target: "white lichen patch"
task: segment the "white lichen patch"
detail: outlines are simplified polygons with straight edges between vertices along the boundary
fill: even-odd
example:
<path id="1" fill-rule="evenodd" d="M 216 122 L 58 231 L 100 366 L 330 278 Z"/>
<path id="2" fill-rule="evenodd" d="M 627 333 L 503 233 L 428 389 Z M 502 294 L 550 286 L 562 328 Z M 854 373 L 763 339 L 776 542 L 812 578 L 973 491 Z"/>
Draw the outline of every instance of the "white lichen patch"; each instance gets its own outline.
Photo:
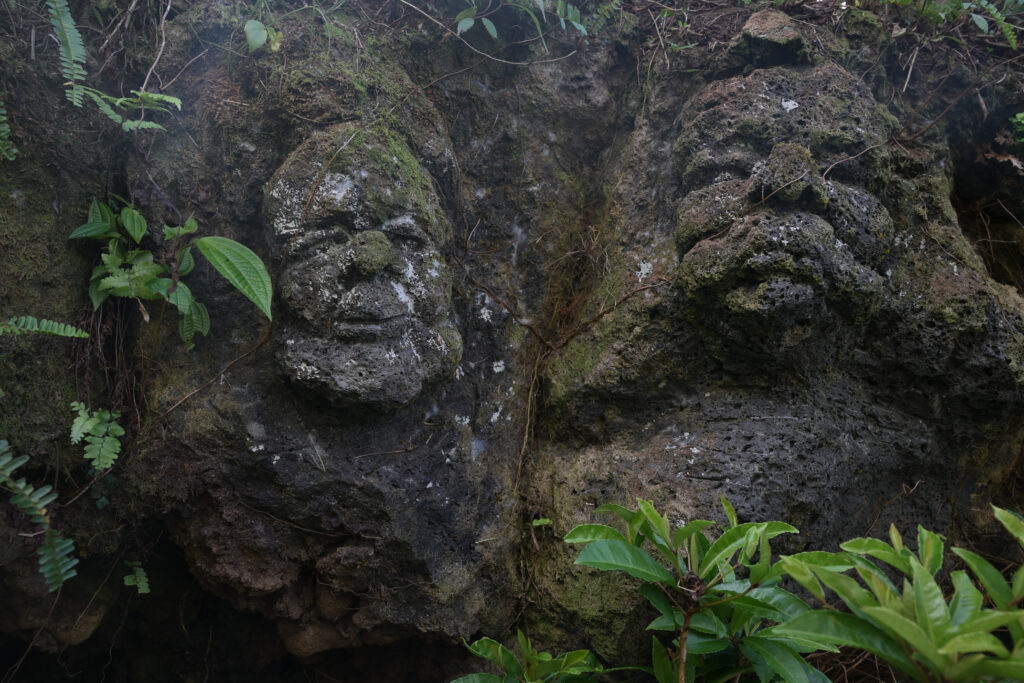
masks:
<path id="1" fill-rule="evenodd" d="M 638 282 L 641 282 L 652 274 L 654 267 L 650 261 L 643 260 L 639 262 L 637 269 L 635 272 Z"/>
<path id="2" fill-rule="evenodd" d="M 505 363 L 501 360 L 497 360 L 492 365 L 492 369 L 495 374 L 502 373 L 505 369 Z"/>

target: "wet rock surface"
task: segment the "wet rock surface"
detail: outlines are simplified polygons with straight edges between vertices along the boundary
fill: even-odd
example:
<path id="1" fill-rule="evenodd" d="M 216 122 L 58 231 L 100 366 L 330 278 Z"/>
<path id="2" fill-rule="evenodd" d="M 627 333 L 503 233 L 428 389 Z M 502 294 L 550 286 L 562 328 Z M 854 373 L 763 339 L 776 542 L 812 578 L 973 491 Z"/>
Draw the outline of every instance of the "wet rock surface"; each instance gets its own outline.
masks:
<path id="1" fill-rule="evenodd" d="M 441 680 L 459 668 L 458 639 L 524 624 L 544 649 L 586 645 L 615 662 L 649 646 L 628 582 L 575 567 L 560 536 L 601 504 L 649 497 L 674 520 L 717 516 L 719 496 L 728 496 L 743 520 L 785 519 L 803 532 L 788 549 L 831 548 L 847 537 L 920 523 L 939 531 L 982 528 L 984 502 L 1011 490 L 1021 445 L 1024 304 L 1013 287 L 993 281 L 953 208 L 954 157 L 941 126 L 906 145 L 892 143 L 903 123 L 854 70 L 838 39 L 770 10 L 752 15 L 715 48 L 700 46 L 646 83 L 638 81 L 628 35 L 599 38 L 564 62 L 467 67 L 468 52 L 412 31 L 399 43 L 366 42 L 357 31 L 285 44 L 283 61 L 267 54 L 244 61 L 211 55 L 181 73 L 181 89 L 199 94 L 128 170 L 141 178 L 137 201 L 151 213 L 195 212 L 205 233 L 227 235 L 252 246 L 268 264 L 276 286 L 273 326 L 257 322 L 240 297 L 203 266 L 193 276 L 212 312 L 213 332 L 186 356 L 169 330 L 150 364 L 140 408 L 145 435 L 115 475 L 139 537 L 159 536 L 151 557 L 168 565 L 166 584 L 209 605 L 179 610 L 189 647 L 203 649 L 186 626 L 218 620 L 260 644 L 262 670 L 294 661 L 366 680 Z M 47 621 L 28 543 L 13 541 L 0 550 L 0 630 L 25 640 Z M 117 639 L 108 609 L 124 598 L 107 588 L 87 607 L 74 592 L 35 645 L 53 651 L 97 638 Z M 198 4 L 171 21 L 165 68 L 176 73 L 203 48 L 187 27 L 201 22 L 208 38 L 230 24 Z M 116 559 L 120 530 L 103 547 L 84 544 L 83 562 Z M 70 506 L 66 518 L 84 531 L 93 510 Z M 106 569 L 83 572 L 84 601 Z M 401 657 L 433 648 L 411 675 Z M 212 627 L 202 632 L 216 648 L 235 642 Z M 139 644 L 183 637 L 138 630 Z M 179 407 L 178 400 L 216 375 L 216 380 Z M 551 518 L 553 526 L 530 531 L 533 517 Z M 16 539 L 14 514 L 0 531 Z"/>

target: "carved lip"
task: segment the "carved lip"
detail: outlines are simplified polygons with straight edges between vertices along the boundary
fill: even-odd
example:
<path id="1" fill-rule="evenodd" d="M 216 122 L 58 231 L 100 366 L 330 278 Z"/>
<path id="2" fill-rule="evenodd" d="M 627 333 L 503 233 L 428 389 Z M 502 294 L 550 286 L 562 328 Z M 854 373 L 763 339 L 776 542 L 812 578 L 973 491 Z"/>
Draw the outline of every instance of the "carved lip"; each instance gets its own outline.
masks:
<path id="1" fill-rule="evenodd" d="M 373 341 L 400 337 L 409 328 L 412 317 L 407 314 L 374 319 L 354 318 L 328 321 L 328 333 L 330 337 L 350 342 Z"/>

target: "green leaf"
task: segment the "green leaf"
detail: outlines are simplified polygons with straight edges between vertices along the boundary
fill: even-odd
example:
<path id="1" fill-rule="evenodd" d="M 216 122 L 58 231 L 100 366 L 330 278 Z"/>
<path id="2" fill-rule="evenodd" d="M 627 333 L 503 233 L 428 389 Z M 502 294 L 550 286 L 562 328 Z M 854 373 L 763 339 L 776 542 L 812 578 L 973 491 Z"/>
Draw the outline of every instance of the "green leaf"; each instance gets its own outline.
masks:
<path id="1" fill-rule="evenodd" d="M 451 683 L 503 683 L 504 679 L 499 676 L 487 673 L 474 673 L 453 680 Z"/>
<path id="2" fill-rule="evenodd" d="M 69 239 L 76 239 L 89 238 L 102 240 L 110 237 L 108 224 L 105 222 L 88 222 L 79 226 L 69 235 Z"/>
<path id="3" fill-rule="evenodd" d="M 183 226 L 169 226 L 165 225 L 163 228 L 163 235 L 165 240 L 170 241 L 194 233 L 198 230 L 198 226 L 194 216 L 190 216 Z"/>
<path id="4" fill-rule="evenodd" d="M 734 508 L 724 495 L 721 498 L 721 502 L 729 524 L 730 528 L 738 526 L 738 520 Z"/>
<path id="5" fill-rule="evenodd" d="M 619 531 L 609 526 L 598 524 L 585 524 L 583 525 L 578 525 L 565 536 L 564 541 L 568 543 L 587 543 L 599 540 L 618 540 L 626 543 L 626 540 Z"/>
<path id="6" fill-rule="evenodd" d="M 983 597 L 981 593 L 975 586 L 964 571 L 958 570 L 951 573 L 951 580 L 954 587 L 954 594 L 950 602 L 951 625 L 955 627 L 960 626 L 976 615 L 980 613 L 983 602 Z"/>
<path id="7" fill-rule="evenodd" d="M 269 36 L 266 28 L 264 24 L 258 20 L 250 19 L 244 24 L 244 31 L 249 49 L 250 53 L 262 47 L 267 41 Z"/>
<path id="8" fill-rule="evenodd" d="M 1024 548 L 1024 520 L 1018 515 L 1008 510 L 992 505 L 994 513 L 997 519 L 1004 527 L 1018 542 Z"/>
<path id="9" fill-rule="evenodd" d="M 657 512 L 651 501 L 639 499 L 637 499 L 638 511 L 642 513 L 650 526 L 651 530 L 659 536 L 660 544 L 667 547 L 671 540 L 671 534 L 668 519 Z"/>
<path id="10" fill-rule="evenodd" d="M 469 30 L 475 24 L 475 19 L 471 17 L 462 19 L 458 23 L 456 32 L 458 36 L 465 32 Z"/>
<path id="11" fill-rule="evenodd" d="M 619 570 L 646 581 L 672 583 L 676 583 L 673 575 L 644 551 L 626 542 L 615 540 L 599 540 L 593 542 L 584 548 L 575 563 L 593 567 L 602 570 Z"/>
<path id="12" fill-rule="evenodd" d="M 937 672 L 943 671 L 949 665 L 949 657 L 939 653 L 937 643 L 919 625 L 890 608 L 878 607 L 866 607 L 862 610 L 873 622 L 880 625 L 895 637 L 909 644 L 916 652 L 922 658 Z"/>
<path id="13" fill-rule="evenodd" d="M 673 537 L 673 543 L 677 548 L 682 547 L 685 541 L 693 535 L 710 526 L 714 526 L 715 522 L 703 520 L 694 520 L 676 530 Z"/>
<path id="14" fill-rule="evenodd" d="M 984 33 L 988 34 L 989 28 L 988 23 L 985 17 L 976 13 L 971 13 L 971 17 L 974 22 L 979 29 Z"/>
<path id="15" fill-rule="evenodd" d="M 741 652 L 747 649 L 752 650 L 762 657 L 771 667 L 778 674 L 789 683 L 810 683 L 808 676 L 808 666 L 800 656 L 791 649 L 776 641 L 755 636 L 749 636 L 740 643 Z"/>
<path id="16" fill-rule="evenodd" d="M 918 528 L 918 553 L 921 563 L 930 575 L 934 576 L 941 568 L 943 559 L 944 543 L 944 538 L 940 535 L 930 531 L 919 525 Z"/>
<path id="17" fill-rule="evenodd" d="M 593 511 L 597 514 L 614 514 L 627 523 L 631 523 L 637 513 L 623 506 L 611 503 L 607 503 L 599 506 Z"/>
<path id="18" fill-rule="evenodd" d="M 491 35 L 492 39 L 497 39 L 497 31 L 495 26 L 491 20 L 485 17 L 481 17 L 480 20 L 483 25 L 489 34 Z"/>
<path id="19" fill-rule="evenodd" d="M 923 627 L 932 643 L 941 644 L 945 641 L 951 625 L 949 611 L 941 590 L 935 581 L 931 573 L 920 563 L 912 559 L 914 591 L 914 600 L 918 623 Z"/>
<path id="20" fill-rule="evenodd" d="M 242 244 L 227 238 L 216 236 L 199 238 L 194 242 L 203 255 L 210 261 L 211 265 L 237 289 L 254 303 L 268 318 L 272 320 L 271 305 L 272 289 L 270 277 L 264 264 L 256 254 Z"/>
<path id="21" fill-rule="evenodd" d="M 998 608 L 1005 609 L 1012 600 L 1012 591 L 1010 586 L 998 571 L 987 561 L 975 553 L 965 549 L 954 547 L 952 551 L 963 559 L 985 589 L 988 596 Z"/>
<path id="22" fill-rule="evenodd" d="M 194 258 L 191 251 L 191 247 L 188 247 L 180 252 L 178 264 L 178 277 L 184 277 L 191 273 L 194 268 L 195 264 Z"/>
<path id="23" fill-rule="evenodd" d="M 823 639 L 837 645 L 851 646 L 876 654 L 892 665 L 914 678 L 917 669 L 895 638 L 855 615 L 831 611 L 811 611 L 769 629 L 772 634 L 802 639 Z"/>
<path id="24" fill-rule="evenodd" d="M 797 529 L 788 524 L 782 522 L 743 523 L 727 530 L 711 545 L 700 562 L 699 569 L 696 573 L 705 581 L 710 581 L 718 571 L 719 564 L 728 562 L 732 555 L 744 545 L 748 531 L 755 528 L 763 531 L 769 539 L 783 533 L 797 533 Z"/>
<path id="25" fill-rule="evenodd" d="M 1001 657 L 1009 657 L 1009 652 L 999 639 L 989 633 L 976 633 L 960 634 L 950 639 L 939 650 L 940 654 L 947 655 L 958 655 L 964 653 L 989 652 Z"/>
<path id="26" fill-rule="evenodd" d="M 125 207 L 121 212 L 119 219 L 121 224 L 136 243 L 140 243 L 147 231 L 147 225 L 143 216 L 137 211 L 130 207 Z"/>
<path id="27" fill-rule="evenodd" d="M 687 648 L 688 654 L 697 655 L 711 654 L 724 651 L 732 646 L 732 641 L 729 637 L 711 636 L 705 635 L 698 632 L 690 631 L 687 635 Z"/>
<path id="28" fill-rule="evenodd" d="M 878 539 L 870 538 L 856 538 L 839 545 L 844 551 L 861 555 L 868 555 L 879 559 L 909 576 L 911 572 L 910 564 L 907 558 L 909 553 L 902 553 L 890 545 Z"/>
<path id="29" fill-rule="evenodd" d="M 676 670 L 670 655 L 665 647 L 658 638 L 652 636 L 652 655 L 653 673 L 658 683 L 676 683 Z"/>
<path id="30" fill-rule="evenodd" d="M 455 20 L 457 23 L 467 18 L 471 18 L 475 16 L 477 9 L 474 4 L 469 6 L 456 15 Z"/>

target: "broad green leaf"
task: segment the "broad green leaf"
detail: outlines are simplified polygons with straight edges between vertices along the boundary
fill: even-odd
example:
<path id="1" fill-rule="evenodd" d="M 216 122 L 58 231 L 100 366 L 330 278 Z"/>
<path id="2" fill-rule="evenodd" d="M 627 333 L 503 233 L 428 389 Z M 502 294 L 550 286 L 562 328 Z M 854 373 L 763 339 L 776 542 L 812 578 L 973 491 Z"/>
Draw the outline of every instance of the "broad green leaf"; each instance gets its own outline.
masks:
<path id="1" fill-rule="evenodd" d="M 583 549 L 575 563 L 605 570 L 620 570 L 646 581 L 676 583 L 673 575 L 643 550 L 625 542 L 614 540 L 599 540 L 591 543 Z"/>
<path id="2" fill-rule="evenodd" d="M 864 607 L 876 607 L 878 603 L 874 596 L 868 591 L 861 587 L 856 580 L 848 576 L 821 568 L 814 568 L 815 573 L 822 583 L 835 592 L 851 611 L 859 614 Z"/>
<path id="3" fill-rule="evenodd" d="M 678 548 L 683 546 L 684 542 L 693 535 L 701 531 L 706 527 L 713 526 L 715 522 L 703 520 L 694 520 L 676 530 L 673 537 L 673 545 Z"/>
<path id="4" fill-rule="evenodd" d="M 988 596 L 998 608 L 1005 609 L 1012 600 L 1012 591 L 1010 586 L 998 571 L 987 561 L 975 553 L 965 549 L 955 547 L 951 550 L 964 560 L 975 576 L 985 589 Z"/>
<path id="5" fill-rule="evenodd" d="M 476 13 L 477 9 L 473 4 L 463 10 L 458 14 L 456 16 L 454 21 L 459 22 L 464 19 L 474 17 Z"/>
<path id="6" fill-rule="evenodd" d="M 806 551 L 788 557 L 814 567 L 819 567 L 836 572 L 842 572 L 852 568 L 856 565 L 856 557 L 846 553 L 838 553 L 822 551 Z"/>
<path id="7" fill-rule="evenodd" d="M 168 301 L 177 307 L 180 313 L 184 315 L 191 313 L 194 302 L 193 296 L 187 285 L 183 282 L 179 281 L 174 289 L 167 295 Z"/>
<path id="8" fill-rule="evenodd" d="M 800 598 L 788 591 L 778 586 L 760 586 L 749 591 L 749 596 L 770 605 L 784 614 L 788 620 L 810 610 L 808 605 Z"/>
<path id="9" fill-rule="evenodd" d="M 614 514 L 627 523 L 633 522 L 632 521 L 637 513 L 620 505 L 610 503 L 599 505 L 594 511 L 597 514 Z"/>
<path id="10" fill-rule="evenodd" d="M 696 573 L 705 554 L 712 545 L 704 533 L 695 533 L 688 538 L 687 545 L 687 564 L 690 572 Z"/>
<path id="11" fill-rule="evenodd" d="M 89 282 L 88 293 L 93 306 L 94 311 L 98 309 L 111 293 L 107 290 L 102 290 L 100 286 L 107 271 L 106 266 L 97 266 L 94 269 Z"/>
<path id="12" fill-rule="evenodd" d="M 750 580 L 754 583 L 760 583 L 771 573 L 771 556 L 770 539 L 762 533 L 759 537 L 758 562 L 750 567 Z"/>
<path id="13" fill-rule="evenodd" d="M 976 675 L 1001 679 L 1012 681 L 1024 681 L 1024 659 L 1020 658 L 1015 658 L 1011 660 L 999 660 L 987 659 L 981 662 L 972 669 L 972 673 Z"/>
<path id="14" fill-rule="evenodd" d="M 746 647 L 755 652 L 765 659 L 774 671 L 778 673 L 787 683 L 810 683 L 807 673 L 808 666 L 800 656 L 792 650 L 779 642 L 754 636 L 749 636 L 740 643 L 741 652 Z"/>
<path id="15" fill-rule="evenodd" d="M 743 523 L 725 531 L 709 548 L 702 559 L 697 573 L 704 581 L 710 581 L 718 571 L 719 564 L 729 562 L 730 558 L 745 544 L 747 532 L 751 529 L 762 530 L 770 538 L 783 533 L 797 533 L 797 529 L 788 524 L 782 522 Z"/>
<path id="16" fill-rule="evenodd" d="M 944 543 L 944 538 L 940 535 L 930 531 L 919 525 L 918 528 L 918 553 L 921 563 L 930 575 L 934 576 L 941 568 L 943 559 Z"/>
<path id="17" fill-rule="evenodd" d="M 1022 518 L 1011 511 L 1003 509 L 993 505 L 994 513 L 997 519 L 1004 527 L 1018 542 L 1024 548 L 1024 521 Z"/>
<path id="18" fill-rule="evenodd" d="M 467 648 L 475 655 L 488 660 L 497 665 L 501 666 L 501 658 L 499 652 L 502 645 L 498 642 L 488 637 L 484 637 L 470 644 L 464 642 Z"/>
<path id="19" fill-rule="evenodd" d="M 718 637 L 705 635 L 698 632 L 690 631 L 687 635 L 687 648 L 688 654 L 699 655 L 716 653 L 727 649 L 732 645 L 732 641 L 727 637 Z"/>
<path id="20" fill-rule="evenodd" d="M 855 615 L 831 611 L 811 611 L 769 629 L 773 634 L 808 640 L 826 640 L 834 644 L 855 647 L 875 654 L 905 673 L 914 676 L 916 670 L 914 664 L 904 652 L 898 641 L 888 634 Z"/>
<path id="21" fill-rule="evenodd" d="M 856 571 L 863 581 L 872 592 L 880 605 L 885 606 L 898 605 L 902 599 L 899 591 L 886 574 L 871 560 L 865 557 L 850 554 L 849 556 L 853 562 Z"/>
<path id="22" fill-rule="evenodd" d="M 862 555 L 869 555 L 883 561 L 907 575 L 911 574 L 910 565 L 906 553 L 901 553 L 885 542 L 875 538 L 856 538 L 839 545 L 844 551 Z"/>
<path id="23" fill-rule="evenodd" d="M 69 239 L 92 238 L 101 240 L 109 237 L 109 225 L 105 222 L 88 222 L 76 228 L 69 236 Z"/>
<path id="24" fill-rule="evenodd" d="M 194 233 L 198 230 L 198 226 L 194 216 L 190 216 L 182 226 L 169 226 L 165 225 L 163 228 L 163 236 L 166 241 L 170 241 Z"/>
<path id="25" fill-rule="evenodd" d="M 971 13 L 971 17 L 975 24 L 979 29 L 983 33 L 988 33 L 989 29 L 988 23 L 985 17 L 979 14 L 975 13 Z"/>
<path id="26" fill-rule="evenodd" d="M 940 654 L 947 655 L 958 655 L 962 653 L 989 652 L 1001 657 L 1008 657 L 1009 653 L 1005 646 L 993 635 L 989 633 L 969 633 L 956 636 L 947 641 L 939 650 Z"/>
<path id="27" fill-rule="evenodd" d="M 999 610 L 982 610 L 955 629 L 954 634 L 958 635 L 973 632 L 989 632 L 1002 627 L 1019 628 L 1024 622 L 1024 611 L 1016 610 L 1007 611 Z"/>
<path id="28" fill-rule="evenodd" d="M 721 496 L 721 501 L 725 514 L 729 523 L 729 527 L 732 528 L 738 526 L 738 520 L 734 508 L 725 496 Z"/>
<path id="29" fill-rule="evenodd" d="M 142 239 L 147 233 L 147 224 L 143 216 L 137 211 L 130 207 L 125 207 L 120 214 L 119 221 L 130 236 L 134 239 L 136 243 L 140 243 Z"/>
<path id="30" fill-rule="evenodd" d="M 1022 597 L 1024 597 L 1024 566 L 1018 567 L 1018 568 L 1014 574 L 1012 584 L 1012 590 L 1013 600 L 1017 601 Z"/>
<path id="31" fill-rule="evenodd" d="M 951 626 L 955 627 L 959 626 L 980 613 L 983 601 L 983 596 L 964 571 L 958 570 L 951 573 L 951 580 L 954 587 L 954 593 L 950 603 Z"/>
<path id="32" fill-rule="evenodd" d="M 673 615 L 667 615 L 663 614 L 653 620 L 646 628 L 646 630 L 671 631 L 672 632 L 678 631 L 682 626 L 685 615 L 677 609 Z"/>
<path id="33" fill-rule="evenodd" d="M 656 637 L 652 637 L 652 659 L 654 676 L 658 683 L 677 683 L 676 673 L 676 669 L 666 648 Z"/>
<path id="34" fill-rule="evenodd" d="M 267 42 L 269 35 L 265 25 L 260 21 L 251 19 L 246 22 L 244 26 L 244 31 L 249 49 L 250 53 L 260 48 Z"/>
<path id="35" fill-rule="evenodd" d="M 949 657 L 938 653 L 938 645 L 918 624 L 889 608 L 879 607 L 866 607 L 862 610 L 875 623 L 881 625 L 892 634 L 907 643 L 937 672 L 943 671 L 949 662 Z"/>
<path id="36" fill-rule="evenodd" d="M 211 236 L 197 239 L 194 244 L 219 273 L 223 276 L 237 289 L 254 303 L 268 318 L 272 320 L 271 307 L 272 289 L 270 277 L 264 264 L 256 254 L 242 244 L 227 238 L 216 236 Z"/>
<path id="37" fill-rule="evenodd" d="M 180 253 L 178 264 L 178 277 L 184 277 L 191 273 L 194 268 L 195 264 L 194 258 L 191 251 L 191 247 L 187 247 L 182 251 Z"/>
<path id="38" fill-rule="evenodd" d="M 586 524 L 576 526 L 565 536 L 564 541 L 568 543 L 587 543 L 598 540 L 619 540 L 625 542 L 626 540 L 619 531 L 609 526 L 598 524 Z"/>
<path id="39" fill-rule="evenodd" d="M 458 23 L 456 32 L 458 36 L 465 32 L 469 30 L 475 23 L 475 19 L 471 17 L 462 19 Z"/>
<path id="40" fill-rule="evenodd" d="M 931 573 L 920 563 L 912 559 L 914 590 L 914 598 L 918 624 L 922 626 L 932 642 L 941 645 L 947 638 L 951 623 L 948 607 L 941 590 L 935 581 Z"/>
<path id="41" fill-rule="evenodd" d="M 901 535 L 893 523 L 891 524 L 889 530 L 890 541 L 893 548 L 897 551 L 903 550 L 904 546 Z"/>
<path id="42" fill-rule="evenodd" d="M 497 31 L 495 26 L 491 20 L 485 17 L 480 18 L 482 24 L 493 39 L 497 39 Z"/>
<path id="43" fill-rule="evenodd" d="M 679 612 L 678 608 L 674 608 L 670 600 L 657 584 L 643 584 L 638 590 L 661 614 L 672 618 L 675 612 Z"/>
<path id="44" fill-rule="evenodd" d="M 820 601 L 824 601 L 824 590 L 817 576 L 812 570 L 811 566 L 807 564 L 796 556 L 783 556 L 778 563 L 786 572 L 806 590 Z"/>
<path id="45" fill-rule="evenodd" d="M 660 538 L 660 544 L 668 546 L 672 539 L 668 521 L 666 517 L 659 515 L 651 501 L 640 499 L 637 499 L 638 509 L 644 516 L 651 528 Z"/>

